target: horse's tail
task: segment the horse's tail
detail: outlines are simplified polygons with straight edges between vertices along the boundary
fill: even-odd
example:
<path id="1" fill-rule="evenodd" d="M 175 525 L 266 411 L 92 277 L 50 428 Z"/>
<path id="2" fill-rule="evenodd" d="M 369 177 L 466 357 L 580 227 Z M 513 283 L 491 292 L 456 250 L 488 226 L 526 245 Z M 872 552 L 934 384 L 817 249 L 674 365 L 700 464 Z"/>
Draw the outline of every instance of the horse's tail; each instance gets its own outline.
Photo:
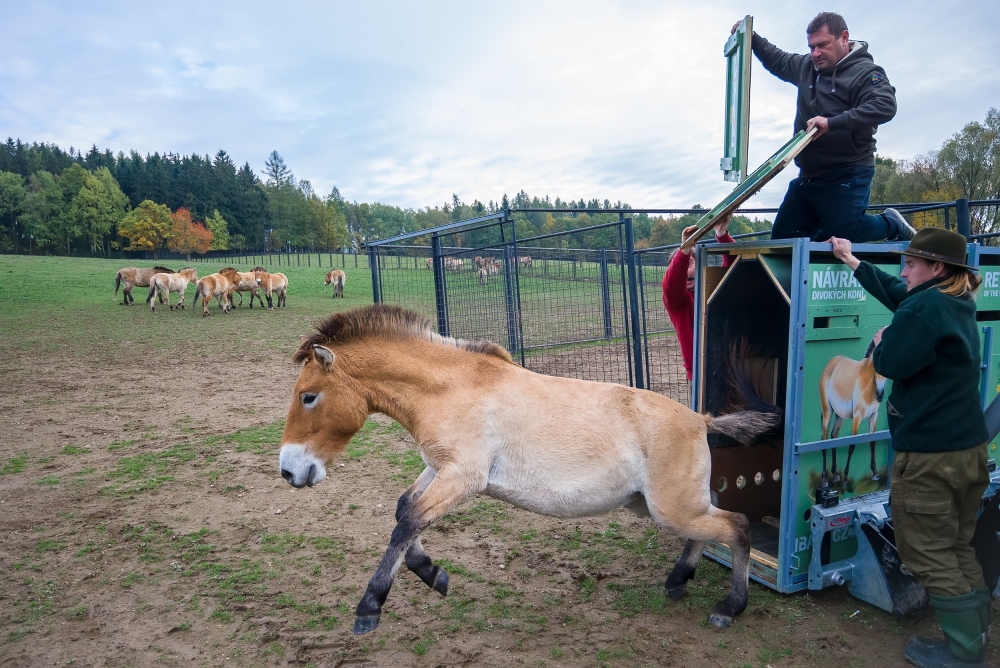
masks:
<path id="1" fill-rule="evenodd" d="M 122 280 L 121 272 L 119 271 L 116 275 L 114 296 L 116 300 L 117 298 L 118 291 L 121 284 Z"/>
<path id="2" fill-rule="evenodd" d="M 201 296 L 202 287 L 202 283 L 199 281 L 196 285 L 196 290 L 194 296 L 192 300 L 192 313 L 196 314 L 196 308 L 198 301 Z"/>
<path id="3" fill-rule="evenodd" d="M 726 435 L 745 445 L 753 444 L 758 437 L 774 430 L 783 423 L 783 413 L 752 411 L 742 411 L 719 416 L 702 415 L 709 431 Z"/>
<path id="4" fill-rule="evenodd" d="M 157 286 L 156 282 L 151 280 L 150 282 L 149 291 L 146 301 L 147 304 L 151 304 L 154 298 L 157 294 Z"/>

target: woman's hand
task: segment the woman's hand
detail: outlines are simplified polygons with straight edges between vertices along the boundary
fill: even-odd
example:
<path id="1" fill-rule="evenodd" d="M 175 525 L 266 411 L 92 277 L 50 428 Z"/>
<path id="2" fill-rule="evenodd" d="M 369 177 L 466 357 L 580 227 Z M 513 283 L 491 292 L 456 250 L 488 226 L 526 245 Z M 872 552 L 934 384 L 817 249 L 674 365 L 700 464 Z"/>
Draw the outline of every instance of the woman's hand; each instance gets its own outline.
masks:
<path id="1" fill-rule="evenodd" d="M 695 233 L 698 229 L 698 225 L 687 226 L 682 232 L 681 237 L 681 242 L 682 244 L 687 241 L 689 237 Z M 682 248 L 681 251 L 684 255 L 690 255 L 693 249 L 691 248 L 686 249 L 686 250 Z"/>
<path id="2" fill-rule="evenodd" d="M 887 326 L 884 326 L 878 330 L 873 338 L 873 341 L 876 346 L 880 344 L 882 337 L 883 332 Z"/>
<path id="3" fill-rule="evenodd" d="M 850 240 L 835 237 L 831 237 L 827 242 L 832 244 L 834 256 L 848 266 L 852 271 L 857 269 L 860 264 L 860 260 L 855 257 L 852 252 L 852 246 Z"/>

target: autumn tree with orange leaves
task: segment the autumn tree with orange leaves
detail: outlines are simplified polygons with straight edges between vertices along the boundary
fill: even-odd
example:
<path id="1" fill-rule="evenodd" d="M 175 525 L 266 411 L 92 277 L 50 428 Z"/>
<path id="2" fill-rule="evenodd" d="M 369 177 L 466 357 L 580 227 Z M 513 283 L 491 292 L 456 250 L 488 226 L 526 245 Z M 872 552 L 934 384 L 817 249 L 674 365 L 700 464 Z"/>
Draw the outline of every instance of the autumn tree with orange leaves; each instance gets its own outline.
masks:
<path id="1" fill-rule="evenodd" d="M 206 229 L 203 224 L 192 220 L 189 210 L 181 206 L 171 216 L 172 223 L 171 234 L 167 242 L 168 249 L 174 252 L 185 253 L 189 262 L 191 253 L 203 254 L 209 250 L 213 236 L 212 232 Z"/>

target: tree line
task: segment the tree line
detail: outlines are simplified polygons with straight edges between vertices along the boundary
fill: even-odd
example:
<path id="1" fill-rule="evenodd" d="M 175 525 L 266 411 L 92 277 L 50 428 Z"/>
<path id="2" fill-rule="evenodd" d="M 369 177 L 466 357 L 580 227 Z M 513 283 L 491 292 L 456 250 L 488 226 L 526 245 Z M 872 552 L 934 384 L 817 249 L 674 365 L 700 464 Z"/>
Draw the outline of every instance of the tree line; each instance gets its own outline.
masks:
<path id="1" fill-rule="evenodd" d="M 325 197 L 315 192 L 309 180 L 297 179 L 276 150 L 267 156 L 259 176 L 247 161 L 240 167 L 224 149 L 211 156 L 128 152 L 64 150 L 54 144 L 28 143 L 10 138 L 0 146 L 0 252 L 30 252 L 107 255 L 121 251 L 174 252 L 311 250 L 357 252 L 367 241 L 408 233 L 510 209 L 518 239 L 600 225 L 619 219 L 611 210 L 632 208 L 626 203 L 594 199 L 567 200 L 530 196 L 522 189 L 514 197 L 467 204 L 456 195 L 442 205 L 417 209 L 347 200 L 335 186 Z M 924 202 L 1000 198 L 1000 112 L 990 108 L 984 121 L 970 123 L 943 143 L 939 150 L 907 160 L 877 157 L 871 203 Z M 635 213 L 633 220 L 637 248 L 647 248 L 679 243 L 682 228 L 697 221 L 699 214 L 654 217 Z M 607 228 L 567 236 L 562 243 L 583 248 L 605 248 L 618 246 L 617 231 Z M 973 233 L 1000 232 L 1000 213 L 993 207 L 973 210 Z M 733 234 L 767 231 L 770 221 L 736 217 L 730 227 Z M 916 225 L 943 224 L 942 212 L 929 212 L 915 216 Z M 456 246 L 486 242 L 481 232 L 456 237 Z M 427 244 L 428 237 L 419 237 L 406 243 Z M 518 209 L 544 209 L 540 212 L 525 212 Z"/>

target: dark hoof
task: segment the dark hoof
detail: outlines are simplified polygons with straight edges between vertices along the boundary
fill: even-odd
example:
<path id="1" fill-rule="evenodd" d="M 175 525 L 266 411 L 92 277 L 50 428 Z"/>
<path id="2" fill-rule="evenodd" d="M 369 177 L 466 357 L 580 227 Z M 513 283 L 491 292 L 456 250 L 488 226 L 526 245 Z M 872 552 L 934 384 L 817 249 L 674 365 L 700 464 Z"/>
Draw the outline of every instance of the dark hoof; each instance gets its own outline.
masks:
<path id="1" fill-rule="evenodd" d="M 878 481 L 880 480 L 880 476 L 878 474 L 874 474 L 871 479 L 873 480 L 871 481 Z"/>
<path id="2" fill-rule="evenodd" d="M 366 616 L 357 616 L 355 622 L 353 629 L 353 635 L 363 635 L 377 628 L 380 620 L 380 615 L 370 615 Z"/>
<path id="3" fill-rule="evenodd" d="M 449 577 L 447 573 L 444 569 L 438 568 L 438 572 L 432 585 L 432 589 L 433 589 L 443 596 L 447 596 Z"/>
<path id="4" fill-rule="evenodd" d="M 677 601 L 683 598 L 687 594 L 686 586 L 678 586 L 680 587 L 667 588 L 667 593 L 669 598 L 673 601 Z"/>
<path id="5" fill-rule="evenodd" d="M 727 628 L 732 625 L 733 619 L 731 616 L 714 612 L 709 615 L 709 621 L 715 628 Z"/>

